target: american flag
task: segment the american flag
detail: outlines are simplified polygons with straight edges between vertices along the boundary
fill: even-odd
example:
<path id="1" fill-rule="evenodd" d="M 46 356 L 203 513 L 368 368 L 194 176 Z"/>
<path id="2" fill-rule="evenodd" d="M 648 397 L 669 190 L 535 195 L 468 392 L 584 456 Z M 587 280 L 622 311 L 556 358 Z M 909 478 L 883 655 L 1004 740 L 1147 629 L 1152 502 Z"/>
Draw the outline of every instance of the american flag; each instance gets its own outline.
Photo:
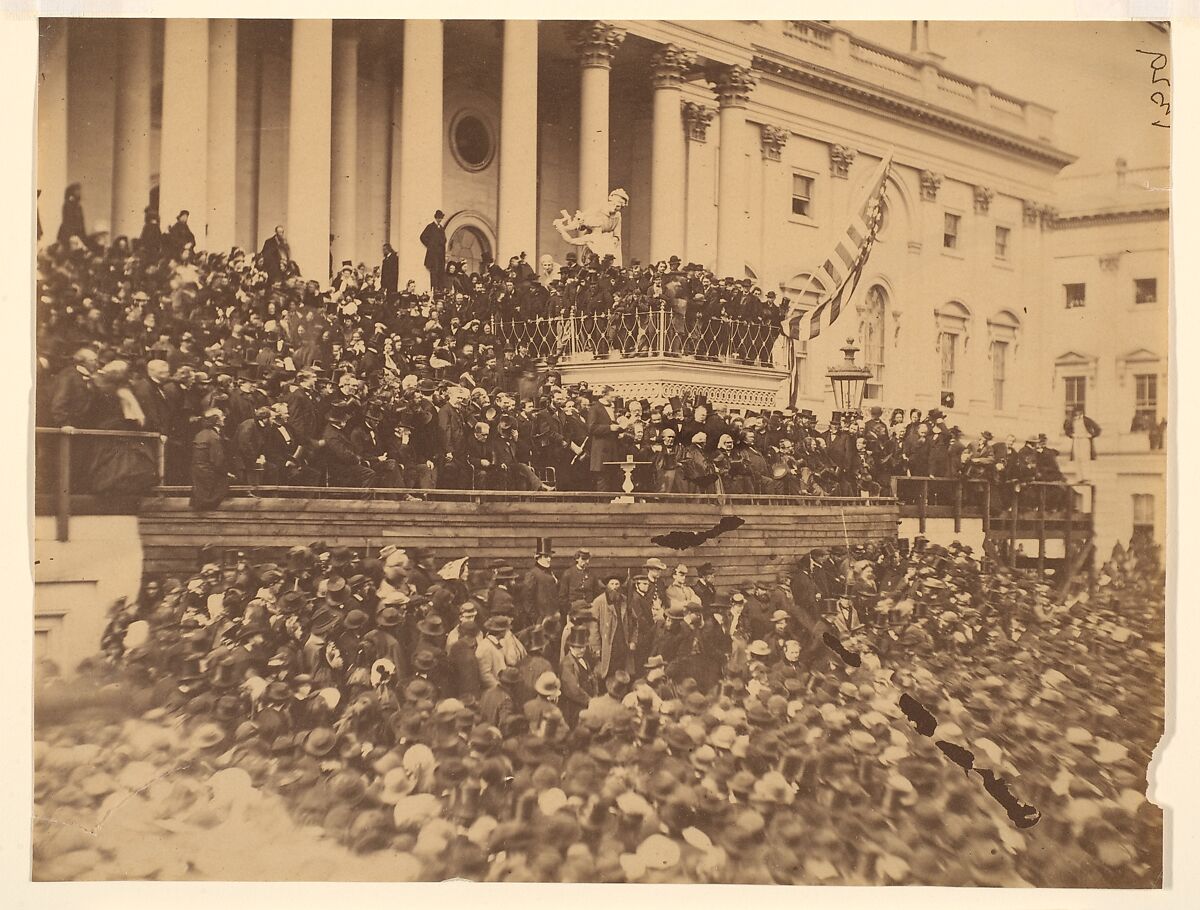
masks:
<path id="1" fill-rule="evenodd" d="M 784 321 L 784 331 L 791 340 L 792 353 L 789 388 L 789 403 L 795 405 L 800 389 L 801 359 L 795 356 L 804 321 L 808 318 L 808 340 L 819 337 L 824 326 L 832 326 L 855 291 L 880 228 L 887 178 L 890 172 L 893 155 L 889 151 L 879 164 L 874 175 L 864 188 L 854 207 L 848 224 L 836 243 L 833 251 L 813 273 L 822 283 L 833 288 L 812 311 L 805 310 L 800 301 L 794 302 Z"/>
<path id="2" fill-rule="evenodd" d="M 879 164 L 873 177 L 864 188 L 847 226 L 838 239 L 833 251 L 813 273 L 820 278 L 822 283 L 834 289 L 810 312 L 803 308 L 800 301 L 794 302 L 784 321 L 786 333 L 792 340 L 801 338 L 802 325 L 807 315 L 809 320 L 808 339 L 819 337 L 823 327 L 832 326 L 854 293 L 878 232 L 882 216 L 886 180 L 890 172 L 892 157 L 890 151 Z"/>

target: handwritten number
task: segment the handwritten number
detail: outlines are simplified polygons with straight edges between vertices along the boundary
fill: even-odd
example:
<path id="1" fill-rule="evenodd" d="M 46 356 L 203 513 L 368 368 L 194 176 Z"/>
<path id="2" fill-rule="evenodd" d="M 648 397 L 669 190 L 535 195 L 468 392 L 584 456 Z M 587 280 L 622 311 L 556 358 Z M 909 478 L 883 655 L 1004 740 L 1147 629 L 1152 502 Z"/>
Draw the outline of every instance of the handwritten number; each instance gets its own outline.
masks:
<path id="1" fill-rule="evenodd" d="M 1170 124 L 1165 124 L 1155 120 L 1152 124 L 1153 126 L 1165 128 L 1170 128 Z"/>
<path id="2" fill-rule="evenodd" d="M 1159 106 L 1161 107 L 1167 102 L 1162 92 L 1157 91 L 1151 94 L 1150 99 Z"/>

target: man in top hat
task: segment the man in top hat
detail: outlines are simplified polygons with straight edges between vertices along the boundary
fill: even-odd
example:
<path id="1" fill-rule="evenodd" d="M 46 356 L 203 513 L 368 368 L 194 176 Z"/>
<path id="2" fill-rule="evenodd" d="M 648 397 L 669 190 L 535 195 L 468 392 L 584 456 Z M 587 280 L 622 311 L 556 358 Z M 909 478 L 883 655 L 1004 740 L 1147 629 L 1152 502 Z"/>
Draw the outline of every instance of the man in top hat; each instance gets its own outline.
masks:
<path id="1" fill-rule="evenodd" d="M 433 220 L 423 229 L 419 239 L 426 251 L 424 261 L 424 265 L 429 272 L 431 288 L 435 293 L 443 289 L 445 280 L 446 236 L 444 225 L 445 213 L 439 209 L 433 214 Z"/>
<path id="2" fill-rule="evenodd" d="M 573 727 L 577 721 L 579 713 L 587 707 L 591 699 L 597 695 L 597 683 L 591 656 L 588 651 L 589 635 L 587 628 L 580 627 L 572 629 L 567 641 L 567 652 L 562 662 L 561 671 L 561 685 L 562 693 L 558 704 L 568 724 Z"/>
<path id="3" fill-rule="evenodd" d="M 526 575 L 524 589 L 525 606 L 537 620 L 560 615 L 559 582 L 550 567 L 553 552 L 551 538 L 539 538 L 534 565 Z"/>
<path id="4" fill-rule="evenodd" d="M 364 456 L 353 443 L 348 428 L 351 415 L 350 406 L 344 403 L 339 403 L 331 408 L 322 438 L 322 450 L 327 467 L 330 485 L 348 487 L 370 487 L 376 485 L 377 475 Z"/>

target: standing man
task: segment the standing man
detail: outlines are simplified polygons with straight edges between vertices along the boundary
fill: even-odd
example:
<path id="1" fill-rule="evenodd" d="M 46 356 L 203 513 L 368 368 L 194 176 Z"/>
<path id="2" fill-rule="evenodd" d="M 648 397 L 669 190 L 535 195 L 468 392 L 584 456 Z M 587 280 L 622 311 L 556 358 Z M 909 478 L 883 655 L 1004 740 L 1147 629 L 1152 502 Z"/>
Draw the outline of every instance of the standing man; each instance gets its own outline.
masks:
<path id="1" fill-rule="evenodd" d="M 539 538 L 534 566 L 527 575 L 525 581 L 525 605 L 533 614 L 535 621 L 559 616 L 558 581 L 551 569 L 552 543 L 549 538 Z"/>
<path id="2" fill-rule="evenodd" d="M 578 549 L 575 554 L 575 564 L 564 571 L 559 584 L 559 601 L 565 612 L 576 600 L 592 601 L 599 592 L 599 583 L 591 567 L 591 552 L 586 549 Z"/>
<path id="3" fill-rule="evenodd" d="M 445 268 L 446 238 L 443 223 L 446 215 L 440 209 L 434 212 L 433 220 L 423 230 L 419 238 L 426 250 L 424 265 L 429 270 L 431 287 L 434 292 L 443 289 Z"/>
<path id="4" fill-rule="evenodd" d="M 217 508 L 229 493 L 229 477 L 221 430 L 224 424 L 224 414 L 219 408 L 210 408 L 203 414 L 203 427 L 194 438 L 192 456 L 192 475 L 193 487 L 190 502 L 191 507 L 198 512 Z"/>
<path id="5" fill-rule="evenodd" d="M 599 678 L 607 680 L 610 676 L 620 671 L 631 672 L 633 659 L 633 637 L 635 629 L 632 615 L 621 589 L 621 575 L 610 571 L 604 579 L 605 589 L 593 602 L 592 609 L 598 619 L 601 647 L 599 664 L 597 669 Z"/>
<path id="6" fill-rule="evenodd" d="M 590 469 L 595 491 L 614 492 L 618 489 L 616 480 L 617 470 L 606 463 L 618 460 L 618 448 L 617 435 L 621 428 L 617 422 L 613 399 L 613 387 L 605 385 L 601 388 L 598 400 L 591 405 L 588 417 L 588 427 L 590 442 Z"/>
<path id="7" fill-rule="evenodd" d="M 196 239 L 188 224 L 188 219 L 190 214 L 188 210 L 181 210 L 178 214 L 175 223 L 169 228 L 168 236 L 169 251 L 172 256 L 178 257 L 186 246 L 190 243 L 195 249 Z"/>
<path id="8" fill-rule="evenodd" d="M 291 262 L 290 248 L 286 240 L 283 225 L 277 225 L 274 229 L 274 233 L 265 241 L 261 252 L 263 267 L 267 274 L 271 285 L 279 284 L 286 276 Z"/>
<path id="9" fill-rule="evenodd" d="M 383 257 L 381 267 L 381 289 L 384 293 L 386 298 L 390 299 L 396 295 L 398 288 L 399 269 L 398 264 L 398 255 L 389 243 L 383 243 Z"/>

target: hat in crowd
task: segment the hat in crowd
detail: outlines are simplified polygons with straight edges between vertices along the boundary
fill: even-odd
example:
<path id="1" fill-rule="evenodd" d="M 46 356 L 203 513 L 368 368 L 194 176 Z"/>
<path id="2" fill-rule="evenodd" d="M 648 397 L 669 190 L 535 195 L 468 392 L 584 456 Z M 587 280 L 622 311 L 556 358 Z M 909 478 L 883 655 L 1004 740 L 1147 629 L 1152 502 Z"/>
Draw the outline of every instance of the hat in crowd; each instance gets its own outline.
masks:
<path id="1" fill-rule="evenodd" d="M 656 569 L 662 571 L 667 571 L 669 567 L 667 565 L 664 561 L 656 557 L 651 557 L 645 561 L 644 568 L 649 569 Z"/>
<path id="2" fill-rule="evenodd" d="M 557 675 L 549 670 L 541 674 L 537 679 L 534 685 L 534 689 L 536 693 L 548 698 L 561 696 L 561 684 Z"/>
<path id="3" fill-rule="evenodd" d="M 552 539 L 548 538 L 538 538 L 535 557 L 548 557 L 553 556 Z"/>

